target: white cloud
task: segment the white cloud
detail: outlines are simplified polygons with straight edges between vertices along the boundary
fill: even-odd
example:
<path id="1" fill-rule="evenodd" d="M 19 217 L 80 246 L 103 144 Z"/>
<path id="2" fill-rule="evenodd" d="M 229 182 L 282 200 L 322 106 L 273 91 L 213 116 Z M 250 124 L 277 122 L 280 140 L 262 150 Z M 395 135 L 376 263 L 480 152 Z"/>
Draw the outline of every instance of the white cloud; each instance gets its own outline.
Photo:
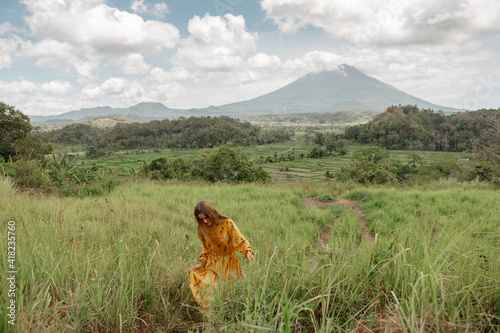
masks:
<path id="1" fill-rule="evenodd" d="M 34 44 L 32 41 L 28 41 L 22 44 L 21 48 L 20 55 L 26 57 L 37 57 L 36 66 L 39 67 L 53 68 L 61 66 L 61 61 L 65 62 L 73 57 L 76 50 L 73 45 L 65 42 L 60 42 L 53 39 L 46 39 Z"/>
<path id="2" fill-rule="evenodd" d="M 13 82 L 0 81 L 0 93 L 5 94 L 17 95 L 21 97 L 25 97 L 25 96 L 34 92 L 37 88 L 37 84 L 26 80 L 20 81 L 11 81 Z"/>
<path id="3" fill-rule="evenodd" d="M 500 27 L 497 23 L 500 19 L 500 2 L 493 0 L 446 0 L 442 1 L 424 0 L 407 1 L 393 0 L 381 0 L 367 1 L 361 0 L 341 1 L 319 0 L 262 0 L 261 5 L 269 18 L 273 19 L 283 33 L 294 33 L 299 29 L 309 25 L 322 28 L 333 36 L 343 38 L 352 43 L 359 45 L 375 44 L 380 45 L 388 45 L 417 43 L 421 44 L 452 43 L 467 41 L 483 36 L 500 32 Z"/>
<path id="4" fill-rule="evenodd" d="M 13 30 L 13 29 L 12 25 L 8 22 L 5 22 L 0 24 L 0 35 L 2 35 L 9 31 Z"/>
<path id="5" fill-rule="evenodd" d="M 185 88 L 180 84 L 172 79 L 178 74 L 176 73 L 167 73 L 160 69 L 155 69 L 151 71 L 156 71 L 156 77 L 150 76 L 143 80 L 133 80 L 116 77 L 111 78 L 99 85 L 93 84 L 86 85 L 82 90 L 81 95 L 81 100 L 92 103 L 94 105 L 98 103 L 115 107 L 128 107 L 136 104 L 140 102 L 161 102 L 168 106 L 173 107 L 185 102 L 182 98 L 186 95 Z"/>
<path id="6" fill-rule="evenodd" d="M 296 72 L 301 74 L 301 75 L 312 72 L 319 72 L 323 70 L 336 70 L 338 66 L 342 63 L 340 55 L 334 53 L 322 51 L 311 51 L 306 53 L 299 58 L 291 60 L 286 61 L 284 64 L 284 68 L 291 70 L 296 70 Z"/>
<path id="7" fill-rule="evenodd" d="M 79 59 L 80 58 L 75 58 L 70 61 L 70 63 L 79 76 L 78 81 L 80 83 L 85 83 L 90 82 L 97 79 L 98 77 L 99 64 L 98 60 L 91 60 L 87 61 Z"/>
<path id="8" fill-rule="evenodd" d="M 17 37 L 11 37 L 13 38 L 5 39 L 1 39 L 0 37 L 0 70 L 4 68 L 9 68 L 13 64 L 13 60 L 12 57 L 14 53 L 18 48 L 21 42 L 19 38 Z"/>
<path id="9" fill-rule="evenodd" d="M 144 2 L 144 0 L 139 0 L 133 2 L 130 8 L 135 12 L 138 13 L 147 13 L 148 11 L 148 7 Z"/>
<path id="10" fill-rule="evenodd" d="M 101 97 L 101 92 L 100 87 L 94 84 L 90 84 L 92 85 L 88 85 L 82 88 L 81 93 L 82 98 L 85 100 L 96 100 Z"/>
<path id="11" fill-rule="evenodd" d="M 171 24 L 157 21 L 145 21 L 138 15 L 116 9 L 105 5 L 104 1 L 96 0 L 91 1 L 77 0 L 23 0 L 32 15 L 25 18 L 34 35 L 47 38 L 62 39 L 68 42 L 83 45 L 87 45 L 102 53 L 110 54 L 131 53 L 140 51 L 159 52 L 163 49 L 175 47 L 179 39 L 179 30 Z"/>
<path id="12" fill-rule="evenodd" d="M 147 94 L 148 100 L 157 102 L 159 101 L 166 105 L 170 107 L 177 107 L 177 105 L 181 105 L 182 107 L 186 107 L 184 99 L 186 95 L 186 90 L 183 86 L 176 82 L 160 84 L 151 87 Z"/>
<path id="13" fill-rule="evenodd" d="M 125 74 L 148 74 L 151 70 L 152 66 L 148 64 L 144 61 L 144 57 L 141 54 L 135 53 L 130 54 L 116 58 L 113 61 L 114 65 L 118 68 Z"/>
<path id="14" fill-rule="evenodd" d="M 100 86 L 100 92 L 103 94 L 109 94 L 114 95 L 121 94 L 125 91 L 126 91 L 127 86 L 127 82 L 125 79 L 121 78 L 111 78 L 107 80 Z"/>
<path id="15" fill-rule="evenodd" d="M 6 82 L 0 80 L 0 95 L 4 101 L 15 106 L 24 113 L 34 115 L 38 114 L 42 115 L 52 114 L 69 110 L 66 108 L 73 103 L 68 102 L 68 96 L 72 90 L 72 85 L 66 81 L 52 81 L 43 83 L 33 82 L 25 80 Z"/>
<path id="16" fill-rule="evenodd" d="M 190 68 L 199 69 L 203 71 L 230 71 L 242 64 L 245 55 L 256 48 L 257 34 L 247 32 L 243 16 L 234 16 L 231 14 L 227 14 L 223 17 L 211 16 L 207 14 L 202 18 L 196 16 L 189 21 L 188 29 L 191 35 L 181 43 L 181 45 L 172 61 L 175 65 Z"/>
<path id="17" fill-rule="evenodd" d="M 85 106 L 78 101 L 71 101 L 71 103 L 68 103 L 68 97 L 63 97 L 38 93 L 37 93 L 26 101 L 21 104 L 16 103 L 16 107 L 24 113 L 30 115 L 46 115 L 57 114 L 69 111 L 68 108 L 72 110 L 78 109 Z"/>
<path id="18" fill-rule="evenodd" d="M 258 69 L 271 69 L 275 68 L 280 67 L 282 63 L 280 58 L 274 55 L 269 55 L 262 53 L 258 53 L 258 54 L 248 59 L 248 64 L 249 62 L 250 67 Z"/>
<path id="19" fill-rule="evenodd" d="M 169 11 L 168 6 L 164 3 L 155 3 L 153 6 L 145 4 L 143 0 L 137 0 L 132 3 L 131 8 L 134 12 L 141 14 L 149 14 L 159 19 L 159 18 L 163 18 L 165 15 L 169 13 Z"/>
<path id="20" fill-rule="evenodd" d="M 46 83 L 42 83 L 40 86 L 40 91 L 47 94 L 52 95 L 66 95 L 71 92 L 72 88 L 72 86 L 69 82 L 65 81 L 51 81 Z"/>
<path id="21" fill-rule="evenodd" d="M 100 60 L 102 56 L 97 55 L 88 47 L 78 47 L 73 44 L 65 42 L 61 42 L 53 39 L 45 39 L 38 42 L 27 41 L 21 44 L 20 56 L 37 58 L 35 65 L 41 68 L 54 68 L 58 69 L 62 72 L 67 73 L 73 69 L 79 76 L 78 81 L 84 83 L 96 79 Z"/>
<path id="22" fill-rule="evenodd" d="M 161 84 L 167 84 L 172 83 L 176 81 L 181 81 L 191 79 L 196 79 L 186 68 L 178 67 L 173 68 L 171 71 L 166 71 L 163 69 L 158 67 L 154 67 L 150 72 L 148 79 L 147 77 L 147 82 L 152 85 Z"/>
<path id="23" fill-rule="evenodd" d="M 82 97 L 85 99 L 96 99 L 112 97 L 114 100 L 114 106 L 129 106 L 137 103 L 143 101 L 146 95 L 146 91 L 142 83 L 136 80 L 129 80 L 124 78 L 112 77 L 107 80 L 98 86 L 94 85 L 88 85 L 82 89 Z"/>
<path id="24" fill-rule="evenodd" d="M 65 81 L 53 81 L 42 83 L 38 83 L 25 80 L 15 81 L 10 82 L 0 81 L 0 93 L 5 94 L 19 95 L 24 97 L 25 96 L 40 92 L 41 93 L 46 93 L 52 95 L 64 95 L 68 94 L 72 90 L 72 86 L 69 82 Z"/>

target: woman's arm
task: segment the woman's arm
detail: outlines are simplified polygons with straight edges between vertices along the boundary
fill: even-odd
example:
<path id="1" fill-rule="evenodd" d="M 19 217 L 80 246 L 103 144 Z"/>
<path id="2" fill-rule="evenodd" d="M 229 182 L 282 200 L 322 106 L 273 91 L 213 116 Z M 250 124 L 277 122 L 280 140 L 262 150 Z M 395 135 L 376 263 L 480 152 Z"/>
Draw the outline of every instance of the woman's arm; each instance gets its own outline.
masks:
<path id="1" fill-rule="evenodd" d="M 231 244 L 233 248 L 241 253 L 249 260 L 253 257 L 253 251 L 249 242 L 241 233 L 235 223 L 231 220 L 229 220 L 228 223 L 229 230 L 229 234 L 231 239 Z"/>

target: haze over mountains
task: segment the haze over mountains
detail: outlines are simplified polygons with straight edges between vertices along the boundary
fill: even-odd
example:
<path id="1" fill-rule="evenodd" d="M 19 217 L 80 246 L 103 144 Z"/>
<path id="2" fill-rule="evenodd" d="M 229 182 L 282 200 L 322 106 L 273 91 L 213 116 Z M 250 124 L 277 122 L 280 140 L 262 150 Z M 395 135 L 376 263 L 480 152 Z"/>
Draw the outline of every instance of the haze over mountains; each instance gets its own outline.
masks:
<path id="1" fill-rule="evenodd" d="M 101 116 L 122 115 L 132 115 L 147 119 L 176 118 L 182 116 L 218 116 L 222 115 L 235 116 L 267 114 L 288 114 L 312 112 L 369 111 L 383 112 L 390 105 L 416 105 L 420 108 L 429 108 L 436 111 L 441 110 L 445 112 L 456 112 L 460 110 L 434 104 L 410 95 L 378 80 L 364 74 L 355 68 L 347 65 L 340 65 L 337 70 L 311 73 L 273 92 L 245 101 L 218 106 L 196 109 L 171 109 L 160 103 L 140 103 L 128 108 L 112 108 L 106 106 L 79 110 L 51 116 L 30 116 L 32 121 L 72 121 Z"/>

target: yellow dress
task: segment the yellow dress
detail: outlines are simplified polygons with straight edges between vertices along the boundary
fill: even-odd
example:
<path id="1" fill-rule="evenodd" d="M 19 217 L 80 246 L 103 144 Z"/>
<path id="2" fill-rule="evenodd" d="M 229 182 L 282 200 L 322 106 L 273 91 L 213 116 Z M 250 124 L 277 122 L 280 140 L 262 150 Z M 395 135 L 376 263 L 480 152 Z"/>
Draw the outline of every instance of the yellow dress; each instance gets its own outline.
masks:
<path id="1" fill-rule="evenodd" d="M 218 225 L 216 229 L 207 231 L 215 238 L 214 242 L 202 241 L 203 245 L 203 249 L 200 255 L 199 261 L 204 264 L 204 267 L 189 272 L 189 284 L 195 300 L 198 305 L 205 309 L 207 306 L 207 300 L 211 299 L 210 294 L 214 292 L 217 288 L 219 281 L 229 280 L 233 277 L 244 277 L 239 260 L 235 251 L 236 250 L 240 252 L 245 256 L 248 250 L 253 251 L 248 241 L 241 233 L 236 225 L 231 219 L 227 219 L 222 223 Z"/>

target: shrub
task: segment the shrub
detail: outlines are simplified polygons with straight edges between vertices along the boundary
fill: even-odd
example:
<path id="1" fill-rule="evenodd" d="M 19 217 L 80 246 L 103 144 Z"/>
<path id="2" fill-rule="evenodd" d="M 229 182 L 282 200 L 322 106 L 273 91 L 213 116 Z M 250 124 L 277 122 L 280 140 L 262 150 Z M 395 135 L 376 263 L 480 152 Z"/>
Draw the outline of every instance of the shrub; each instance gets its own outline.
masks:
<path id="1" fill-rule="evenodd" d="M 469 172 L 468 176 L 468 180 L 476 180 L 488 182 L 492 182 L 496 178 L 500 177 L 500 165 L 495 165 L 491 163 L 486 163 L 482 162 L 474 166 L 474 168 Z"/>
<path id="2" fill-rule="evenodd" d="M 197 158 L 185 159 L 178 158 L 170 161 L 164 158 L 155 159 L 148 164 L 145 162 L 140 172 L 143 176 L 153 179 L 199 179 L 211 182 L 217 182 L 219 181 L 232 183 L 245 182 L 264 182 L 272 180 L 270 175 L 258 165 L 248 159 L 248 157 L 238 148 L 233 146 L 231 142 L 227 144 L 207 151 Z"/>
<path id="3" fill-rule="evenodd" d="M 26 189 L 32 189 L 53 192 L 61 196 L 77 196 L 81 197 L 89 195 L 100 195 L 111 191 L 119 181 L 111 177 L 106 177 L 96 169 L 87 169 L 70 161 L 67 155 L 60 159 L 56 159 L 55 155 L 51 163 L 43 162 L 36 160 L 31 160 L 21 159 L 13 163 L 5 164 L 12 167 L 16 186 Z M 6 170 L 10 170 L 9 166 Z M 9 173 L 3 172 L 7 175 Z"/>
<path id="4" fill-rule="evenodd" d="M 378 147 L 369 147 L 357 152 L 353 155 L 351 164 L 342 166 L 340 170 L 335 174 L 335 178 L 342 181 L 351 180 L 361 184 L 378 184 L 393 183 L 397 181 L 398 169 L 396 161 L 390 160 L 388 159 L 389 155 L 385 150 Z"/>
<path id="5" fill-rule="evenodd" d="M 118 180 L 112 177 L 103 177 L 92 182 L 79 184 L 71 184 L 67 186 L 59 188 L 57 192 L 59 196 L 73 196 L 78 197 L 95 196 L 99 196 L 111 192 L 118 184 Z"/>
<path id="6" fill-rule="evenodd" d="M 33 160 L 29 161 L 24 159 L 21 159 L 13 163 L 14 174 L 14 181 L 17 186 L 22 188 L 41 189 L 45 189 L 50 187 L 50 179 L 49 175 L 45 171 L 41 162 L 37 160 Z"/>

